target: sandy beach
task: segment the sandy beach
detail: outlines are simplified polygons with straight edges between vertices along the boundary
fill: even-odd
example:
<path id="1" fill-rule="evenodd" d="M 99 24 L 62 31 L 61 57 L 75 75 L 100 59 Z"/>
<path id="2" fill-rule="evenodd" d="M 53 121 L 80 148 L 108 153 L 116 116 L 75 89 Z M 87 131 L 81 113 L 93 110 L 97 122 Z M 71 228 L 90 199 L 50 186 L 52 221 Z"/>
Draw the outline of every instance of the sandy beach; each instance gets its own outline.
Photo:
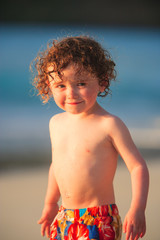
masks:
<path id="1" fill-rule="evenodd" d="M 0 222 L 1 220 L 0 229 L 0 240 L 26 240 L 31 239 L 38 240 L 42 239 L 40 232 L 40 226 L 36 223 L 41 214 L 47 184 L 48 172 L 48 168 L 47 166 L 35 168 L 37 167 L 15 170 L 1 171 L 0 176 Z M 158 158 L 147 162 L 150 173 L 150 189 L 146 213 L 147 219 L 147 232 L 143 240 L 160 240 L 159 227 L 159 220 L 160 212 L 159 208 L 160 198 L 159 186 L 160 180 L 160 163 Z M 123 221 L 126 213 L 129 207 L 131 198 L 131 188 L 130 177 L 127 169 L 123 163 L 119 164 L 115 178 L 115 188 L 117 203 Z M 124 234 L 122 239 L 125 239 Z"/>

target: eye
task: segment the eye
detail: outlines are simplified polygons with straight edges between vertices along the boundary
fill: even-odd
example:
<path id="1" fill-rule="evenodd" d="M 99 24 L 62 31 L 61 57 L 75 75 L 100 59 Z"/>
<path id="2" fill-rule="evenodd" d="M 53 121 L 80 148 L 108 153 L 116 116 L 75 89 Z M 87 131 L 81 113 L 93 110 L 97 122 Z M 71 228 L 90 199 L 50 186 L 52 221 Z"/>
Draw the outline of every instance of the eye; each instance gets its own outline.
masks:
<path id="1" fill-rule="evenodd" d="M 60 85 L 55 86 L 60 89 L 65 88 L 65 85 L 63 84 L 58 84 Z"/>
<path id="2" fill-rule="evenodd" d="M 84 82 L 79 82 L 77 85 L 77 86 L 82 87 L 86 86 L 86 83 Z"/>

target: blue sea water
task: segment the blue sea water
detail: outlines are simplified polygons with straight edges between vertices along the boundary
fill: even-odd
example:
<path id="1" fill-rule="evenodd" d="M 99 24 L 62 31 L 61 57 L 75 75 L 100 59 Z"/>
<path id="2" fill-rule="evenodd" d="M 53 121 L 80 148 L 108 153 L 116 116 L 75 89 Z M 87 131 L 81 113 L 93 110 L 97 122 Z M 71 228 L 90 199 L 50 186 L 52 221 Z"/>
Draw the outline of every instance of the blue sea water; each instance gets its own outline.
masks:
<path id="1" fill-rule="evenodd" d="M 31 149 L 42 143 L 42 145 L 48 144 L 49 140 L 48 125 L 49 120 L 52 115 L 61 111 L 52 100 L 49 104 L 43 105 L 39 97 L 35 96 L 31 83 L 31 75 L 29 71 L 29 66 L 31 62 L 36 56 L 39 50 L 44 50 L 49 40 L 63 37 L 69 35 L 90 35 L 100 42 L 105 48 L 109 50 L 116 64 L 117 76 L 117 81 L 112 84 L 112 95 L 102 99 L 98 98 L 99 103 L 107 110 L 116 115 L 122 118 L 129 128 L 160 128 L 160 33 L 160 29 L 144 28 L 117 28 L 95 26 L 35 25 L 0 25 L 0 116 L 1 122 L 0 133 L 0 150 L 14 151 L 25 150 L 26 143 Z"/>

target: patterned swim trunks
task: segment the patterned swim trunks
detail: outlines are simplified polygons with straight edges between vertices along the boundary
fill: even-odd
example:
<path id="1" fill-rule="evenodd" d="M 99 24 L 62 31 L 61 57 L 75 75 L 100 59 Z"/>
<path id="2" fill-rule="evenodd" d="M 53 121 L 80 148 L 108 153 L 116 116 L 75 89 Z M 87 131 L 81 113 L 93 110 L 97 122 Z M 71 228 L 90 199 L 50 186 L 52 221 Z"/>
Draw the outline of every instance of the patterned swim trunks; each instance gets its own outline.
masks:
<path id="1" fill-rule="evenodd" d="M 122 227 L 121 220 L 116 204 L 107 205 L 96 207 L 87 208 L 79 209 L 65 209 L 62 205 L 60 208 L 57 215 L 54 220 L 51 226 L 51 233 L 50 240 L 55 240 L 53 239 L 62 240 L 120 240 L 121 238 Z"/>

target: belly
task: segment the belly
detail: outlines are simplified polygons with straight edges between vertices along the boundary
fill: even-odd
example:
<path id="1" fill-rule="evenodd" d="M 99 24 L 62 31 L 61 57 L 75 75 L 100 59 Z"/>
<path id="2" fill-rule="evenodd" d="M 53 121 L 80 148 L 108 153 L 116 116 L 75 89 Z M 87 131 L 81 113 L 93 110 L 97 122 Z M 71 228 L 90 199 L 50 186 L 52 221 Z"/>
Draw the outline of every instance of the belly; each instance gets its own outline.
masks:
<path id="1" fill-rule="evenodd" d="M 95 159 L 92 155 L 92 158 L 74 159 L 76 160 L 65 158 L 57 160 L 54 165 L 55 176 L 61 193 L 62 199 L 63 204 L 68 208 L 75 206 L 79 208 L 92 205 L 93 206 L 101 205 L 110 203 L 114 203 L 113 179 L 115 174 L 116 164 L 113 164 L 113 158 L 112 161 L 112 165 L 110 160 L 104 159 Z"/>

